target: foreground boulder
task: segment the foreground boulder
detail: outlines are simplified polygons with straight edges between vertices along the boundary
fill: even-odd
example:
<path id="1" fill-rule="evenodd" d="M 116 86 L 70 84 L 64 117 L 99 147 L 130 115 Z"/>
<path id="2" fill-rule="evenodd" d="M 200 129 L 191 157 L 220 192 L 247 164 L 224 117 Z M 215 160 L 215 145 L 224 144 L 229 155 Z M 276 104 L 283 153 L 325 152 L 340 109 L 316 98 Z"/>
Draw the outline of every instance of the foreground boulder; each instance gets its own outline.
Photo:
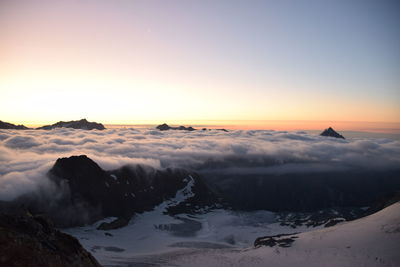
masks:
<path id="1" fill-rule="evenodd" d="M 343 136 L 335 131 L 333 128 L 330 127 L 326 129 L 319 135 L 323 136 L 332 137 L 338 138 L 345 139 L 344 136 Z"/>
<path id="2" fill-rule="evenodd" d="M 16 125 L 11 123 L 5 122 L 4 122 L 0 120 L 0 129 L 11 129 L 24 130 L 29 129 L 29 128 L 23 125 Z"/>
<path id="3" fill-rule="evenodd" d="M 48 220 L 43 217 L 38 216 L 34 217 L 29 212 L 22 210 L 14 210 L 12 213 L 0 211 L 0 266 L 14 267 L 31 266 L 51 267 L 55 266 L 64 267 L 76 267 L 80 266 L 95 267 L 100 267 L 100 265 L 92 255 L 82 247 L 77 239 L 69 235 L 56 230 Z"/>
<path id="4" fill-rule="evenodd" d="M 156 206 L 166 201 L 171 201 L 165 209 L 167 214 L 191 213 L 206 207 L 213 207 L 219 201 L 215 194 L 211 191 L 198 174 L 180 169 L 172 169 L 158 170 L 146 165 L 137 165 L 127 166 L 111 171 L 106 171 L 101 168 L 93 161 L 84 155 L 58 159 L 48 173 L 49 178 L 56 184 L 58 191 L 62 193 L 62 197 L 50 205 L 42 202 L 29 201 L 29 203 L 52 218 L 58 226 L 63 227 L 76 226 L 94 222 L 105 217 L 117 217 L 121 219 L 112 225 L 103 227 L 107 228 L 125 224 L 136 213 L 151 210 Z"/>
<path id="5" fill-rule="evenodd" d="M 36 129 L 49 130 L 57 128 L 63 128 L 61 127 L 67 128 L 80 129 L 87 130 L 91 130 L 95 129 L 100 130 L 104 130 L 105 128 L 103 124 L 94 122 L 90 122 L 85 119 L 80 119 L 82 120 L 74 121 L 69 121 L 67 122 L 61 121 L 51 125 L 47 125 L 40 127 Z"/>

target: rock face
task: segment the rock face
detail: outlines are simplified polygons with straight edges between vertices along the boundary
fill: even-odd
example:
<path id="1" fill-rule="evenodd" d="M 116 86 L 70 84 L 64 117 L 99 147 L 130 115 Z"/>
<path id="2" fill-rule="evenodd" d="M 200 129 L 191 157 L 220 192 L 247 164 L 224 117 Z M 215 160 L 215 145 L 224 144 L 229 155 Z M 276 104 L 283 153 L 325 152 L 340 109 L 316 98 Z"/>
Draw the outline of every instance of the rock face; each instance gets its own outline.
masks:
<path id="1" fill-rule="evenodd" d="M 31 266 L 37 266 L 50 267 L 54 266 L 67 267 L 76 267 L 80 266 L 95 267 L 100 267 L 100 265 L 93 256 L 82 247 L 77 239 L 67 234 L 61 232 L 55 229 L 50 222 L 43 217 L 30 215 L 27 211 L 19 210 L 14 210 L 11 214 L 0 211 L 0 266 L 16 267 Z"/>
<path id="2" fill-rule="evenodd" d="M 0 120 L 0 129 L 11 129 L 24 130 L 29 129 L 29 128 L 23 125 L 16 125 L 6 122 L 4 122 Z"/>
<path id="3" fill-rule="evenodd" d="M 158 125 L 159 126 L 155 127 L 161 131 L 172 130 L 181 130 L 192 131 L 197 130 L 190 126 L 188 127 L 182 126 L 176 127 L 172 127 L 165 123 L 164 124 Z"/>
<path id="4" fill-rule="evenodd" d="M 100 130 L 104 130 L 105 128 L 103 124 L 94 122 L 89 122 L 85 119 L 82 119 L 78 121 L 69 121 L 67 122 L 61 121 L 51 125 L 41 126 L 43 127 L 39 127 L 36 129 L 49 130 L 63 127 L 68 128 L 80 129 L 87 130 L 91 130 L 95 129 Z"/>
<path id="5" fill-rule="evenodd" d="M 333 128 L 330 127 L 326 129 L 319 135 L 323 136 L 332 137 L 338 138 L 345 139 L 343 136 L 336 132 Z"/>
<path id="6" fill-rule="evenodd" d="M 116 170 L 108 171 L 103 170 L 93 161 L 86 156 L 82 155 L 58 159 L 48 173 L 49 178 L 54 181 L 59 189 L 64 192 L 62 198 L 52 207 L 47 207 L 47 212 L 58 226 L 64 227 L 80 225 L 93 222 L 102 218 L 113 216 L 129 220 L 134 213 L 150 210 L 161 203 L 176 196 L 181 192 L 181 197 L 174 205 L 170 205 L 165 212 L 171 214 L 177 214 L 183 212 L 192 212 L 205 206 L 212 207 L 219 201 L 216 196 L 196 173 L 180 169 L 173 169 L 157 170 L 149 166 L 142 165 L 126 166 Z M 184 193 L 179 190 L 186 190 Z"/>

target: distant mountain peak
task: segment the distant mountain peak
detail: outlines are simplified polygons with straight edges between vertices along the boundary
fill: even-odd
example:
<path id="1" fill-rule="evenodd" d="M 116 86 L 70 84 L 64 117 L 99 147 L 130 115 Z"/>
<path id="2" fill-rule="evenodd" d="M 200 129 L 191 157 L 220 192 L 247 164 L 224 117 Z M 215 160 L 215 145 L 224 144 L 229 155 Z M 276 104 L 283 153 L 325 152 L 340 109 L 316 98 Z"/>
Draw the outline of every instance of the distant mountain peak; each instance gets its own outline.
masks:
<path id="1" fill-rule="evenodd" d="M 197 130 L 190 126 L 188 127 L 182 126 L 176 127 L 172 127 L 165 123 L 162 124 L 157 126 L 156 128 L 160 130 L 160 131 L 173 130 L 181 130 L 192 131 Z"/>
<path id="2" fill-rule="evenodd" d="M 324 136 L 339 138 L 344 139 L 346 138 L 337 132 L 331 127 L 330 127 L 326 129 L 319 135 Z"/>
<path id="3" fill-rule="evenodd" d="M 0 120 L 0 129 L 11 129 L 24 130 L 29 129 L 29 128 L 23 125 L 16 125 L 11 123 L 5 122 L 4 122 Z"/>
<path id="4" fill-rule="evenodd" d="M 46 125 L 38 128 L 36 129 L 50 130 L 56 128 L 62 128 L 60 127 L 79 129 L 90 130 L 95 129 L 100 130 L 104 130 L 105 128 L 103 124 L 94 122 L 88 122 L 85 118 L 80 120 L 74 121 L 66 121 L 68 122 L 60 121 L 51 125 Z"/>

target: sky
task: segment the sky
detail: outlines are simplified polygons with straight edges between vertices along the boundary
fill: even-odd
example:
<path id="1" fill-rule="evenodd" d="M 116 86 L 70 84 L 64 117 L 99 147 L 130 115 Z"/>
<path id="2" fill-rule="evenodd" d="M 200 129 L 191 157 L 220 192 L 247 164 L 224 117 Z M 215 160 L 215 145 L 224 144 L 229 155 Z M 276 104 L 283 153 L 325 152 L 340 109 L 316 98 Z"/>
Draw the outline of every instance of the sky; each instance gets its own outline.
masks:
<path id="1" fill-rule="evenodd" d="M 375 122 L 386 128 L 400 128 L 400 7 L 399 1 L 379 0 L 338 0 L 226 1 L 220 0 L 188 1 L 107 1 L 103 0 L 69 1 L 39 1 L 1 0 L 0 5 L 0 120 L 16 123 L 33 124 L 53 123 L 60 120 L 86 119 L 110 124 L 218 122 L 237 121 L 242 124 L 261 123 L 267 121 L 320 121 Z"/>

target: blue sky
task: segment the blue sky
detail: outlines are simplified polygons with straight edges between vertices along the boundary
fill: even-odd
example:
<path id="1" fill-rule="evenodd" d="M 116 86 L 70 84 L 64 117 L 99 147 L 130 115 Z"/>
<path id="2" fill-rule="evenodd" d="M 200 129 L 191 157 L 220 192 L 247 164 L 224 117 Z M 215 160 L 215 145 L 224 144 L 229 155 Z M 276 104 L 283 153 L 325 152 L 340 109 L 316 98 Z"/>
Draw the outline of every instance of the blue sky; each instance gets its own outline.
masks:
<path id="1" fill-rule="evenodd" d="M 0 44 L 1 68 L 5 74 L 0 79 L 1 100 L 0 111 L 6 119 L 21 122 L 27 118 L 36 122 L 47 122 L 56 119 L 70 119 L 75 116 L 119 123 L 165 120 L 310 120 L 399 121 L 400 113 L 400 1 L 343 0 L 329 1 L 298 0 L 266 1 L 22 1 L 6 1 L 0 3 L 0 32 L 4 41 Z M 120 103 L 106 112 L 101 106 Z M 88 105 L 87 98 L 94 98 L 99 105 Z M 68 109 L 70 101 L 75 101 L 74 111 Z M 58 99 L 66 99 L 65 103 L 47 104 L 57 102 Z M 134 98 L 135 105 L 129 105 Z"/>

